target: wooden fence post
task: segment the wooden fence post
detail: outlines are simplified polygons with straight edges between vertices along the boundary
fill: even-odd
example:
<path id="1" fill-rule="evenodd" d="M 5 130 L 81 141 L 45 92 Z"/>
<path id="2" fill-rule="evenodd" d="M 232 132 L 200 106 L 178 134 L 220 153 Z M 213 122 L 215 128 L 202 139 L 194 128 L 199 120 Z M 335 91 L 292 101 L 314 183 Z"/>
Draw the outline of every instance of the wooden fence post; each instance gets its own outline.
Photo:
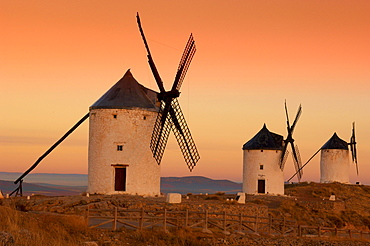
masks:
<path id="1" fill-rule="evenodd" d="M 298 229 L 297 234 L 298 237 L 302 237 L 302 233 L 301 228 L 302 230 L 301 225 L 298 225 L 298 227 L 297 231 Z"/>
<path id="2" fill-rule="evenodd" d="M 117 207 L 115 207 L 114 210 L 114 219 L 112 225 L 112 230 L 115 231 L 116 231 L 117 227 Z"/>
<path id="3" fill-rule="evenodd" d="M 205 223 L 204 230 L 208 230 L 208 211 L 206 208 L 205 213 Z"/>
<path id="4" fill-rule="evenodd" d="M 188 209 L 186 209 L 185 223 L 185 227 L 187 228 L 188 227 L 189 215 Z"/>
<path id="5" fill-rule="evenodd" d="M 223 228 L 225 234 L 226 231 L 226 211 L 224 211 L 223 218 Z"/>
<path id="6" fill-rule="evenodd" d="M 352 232 L 350 228 L 348 232 L 349 234 L 349 238 L 352 239 Z"/>
<path id="7" fill-rule="evenodd" d="M 140 217 L 139 229 L 142 230 L 143 228 L 143 224 L 144 220 L 143 222 L 144 218 L 144 209 L 142 206 Z"/>
<path id="8" fill-rule="evenodd" d="M 338 237 L 338 230 L 335 226 L 335 237 Z"/>
<path id="9" fill-rule="evenodd" d="M 241 234 L 242 232 L 242 213 L 240 213 L 239 218 L 239 222 L 238 229 Z"/>
<path id="10" fill-rule="evenodd" d="M 272 223 L 272 216 L 273 215 L 269 214 L 268 229 L 268 235 L 271 235 Z"/>
<path id="11" fill-rule="evenodd" d="M 318 226 L 318 237 L 321 237 L 321 228 L 322 227 Z"/>
<path id="12" fill-rule="evenodd" d="M 167 232 L 166 226 L 167 222 L 167 209 L 164 209 L 164 213 L 163 226 L 164 231 Z"/>
<path id="13" fill-rule="evenodd" d="M 89 206 L 87 206 L 86 215 L 86 222 L 87 228 L 89 225 L 89 221 L 90 211 Z"/>
<path id="14" fill-rule="evenodd" d="M 282 235 L 286 234 L 285 233 L 286 221 L 285 215 L 283 218 L 283 224 L 282 231 Z"/>

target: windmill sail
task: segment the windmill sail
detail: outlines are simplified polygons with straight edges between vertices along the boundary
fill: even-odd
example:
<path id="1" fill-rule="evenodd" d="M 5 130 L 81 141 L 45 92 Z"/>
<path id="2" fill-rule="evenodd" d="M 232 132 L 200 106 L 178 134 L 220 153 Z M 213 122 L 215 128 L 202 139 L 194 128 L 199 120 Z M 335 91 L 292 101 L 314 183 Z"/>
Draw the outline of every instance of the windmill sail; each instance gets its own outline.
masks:
<path id="1" fill-rule="evenodd" d="M 286 116 L 287 130 L 288 134 L 286 139 L 284 140 L 285 144 L 282 153 L 280 163 L 280 168 L 283 170 L 286 158 L 287 148 L 289 143 L 291 145 L 292 155 L 293 160 L 298 179 L 298 183 L 299 182 L 303 174 L 302 168 L 302 164 L 300 154 L 297 145 L 294 145 L 293 133 L 297 123 L 299 119 L 302 112 L 302 108 L 300 104 L 299 106 L 295 118 L 292 125 L 290 125 L 289 117 L 288 112 L 286 101 L 285 102 L 285 110 Z"/>
<path id="2" fill-rule="evenodd" d="M 161 102 L 161 106 L 153 131 L 150 147 L 154 157 L 159 165 L 162 159 L 171 129 L 173 130 L 179 146 L 190 171 L 194 168 L 200 157 L 181 109 L 177 99 L 176 99 L 180 94 L 179 90 L 181 86 L 190 64 L 196 50 L 195 42 L 191 33 L 188 40 L 179 64 L 178 68 L 172 87 L 171 91 L 165 91 L 161 78 L 152 58 L 149 47 L 142 28 L 139 15 L 137 13 L 137 21 L 142 38 L 143 38 L 144 44 L 148 54 L 148 61 L 155 79 L 160 90 L 158 97 Z"/>
<path id="3" fill-rule="evenodd" d="M 294 149 L 292 144 L 293 163 L 294 161 L 295 169 L 297 173 L 298 180 L 300 180 L 301 179 L 303 174 L 302 165 L 300 154 L 300 153 L 297 145 L 295 145 Z"/>
<path id="4" fill-rule="evenodd" d="M 180 89 L 185 76 L 190 65 L 190 63 L 196 51 L 195 40 L 194 42 L 193 35 L 191 34 L 188 41 L 186 46 L 179 64 L 172 89 L 172 90 L 176 90 L 179 91 Z"/>
<path id="5" fill-rule="evenodd" d="M 282 159 L 281 160 L 280 165 L 280 169 L 283 170 L 284 170 L 285 164 L 287 160 L 289 153 L 289 152 L 290 151 L 286 150 L 284 155 Z"/>
<path id="6" fill-rule="evenodd" d="M 161 102 L 160 110 L 157 116 L 152 135 L 150 146 L 153 156 L 156 160 L 158 164 L 160 164 L 163 156 L 164 152 L 172 126 L 172 123 L 169 117 L 163 115 L 164 107 L 165 102 Z"/>
<path id="7" fill-rule="evenodd" d="M 350 139 L 350 143 L 349 143 L 351 151 L 352 158 L 352 162 L 354 162 L 356 166 L 356 171 L 358 176 L 359 174 L 357 159 L 357 152 L 355 134 L 355 122 L 353 122 L 352 125 L 352 134 Z"/>
<path id="8" fill-rule="evenodd" d="M 172 104 L 171 118 L 173 123 L 173 130 L 177 141 L 186 162 L 190 171 L 196 166 L 196 164 L 200 158 L 200 156 L 197 150 L 196 146 L 189 129 L 177 99 L 173 99 Z"/>

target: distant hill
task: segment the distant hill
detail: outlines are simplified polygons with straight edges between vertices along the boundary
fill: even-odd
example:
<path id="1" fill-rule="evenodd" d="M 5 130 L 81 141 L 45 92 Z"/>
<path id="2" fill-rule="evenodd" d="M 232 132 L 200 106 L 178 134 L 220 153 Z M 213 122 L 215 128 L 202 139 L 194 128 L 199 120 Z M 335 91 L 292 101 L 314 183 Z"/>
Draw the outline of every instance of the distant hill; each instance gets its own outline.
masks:
<path id="1" fill-rule="evenodd" d="M 85 174 L 67 174 L 45 173 L 29 173 L 24 179 L 25 182 L 30 183 L 43 183 L 56 185 L 71 186 L 87 186 L 87 175 Z M 22 174 L 23 173 L 13 172 L 0 172 L 0 180 L 10 181 L 14 181 L 18 179 Z"/>
<path id="2" fill-rule="evenodd" d="M 200 176 L 189 176 L 185 177 L 161 177 L 161 193 L 169 193 L 174 192 L 183 194 L 192 193 L 196 194 L 199 193 L 207 193 L 212 194 L 218 192 L 230 193 L 234 193 L 241 192 L 242 188 L 242 184 L 227 180 L 215 180 L 208 178 Z"/>
<path id="3" fill-rule="evenodd" d="M 22 187 L 23 189 L 23 195 L 29 195 L 34 194 L 50 196 L 58 196 L 77 195 L 86 190 L 86 187 L 74 186 L 62 186 L 47 184 L 38 184 L 28 183 L 24 182 Z M 14 182 L 10 181 L 6 181 L 0 180 L 0 189 L 3 193 L 5 196 L 5 194 L 9 194 L 13 191 L 19 186 L 14 184 Z"/>
<path id="4" fill-rule="evenodd" d="M 23 188 L 23 193 L 26 195 L 33 194 L 39 194 L 56 196 L 63 195 L 76 195 L 87 190 L 87 175 L 83 174 L 68 174 L 32 173 L 25 178 Z M 179 193 L 183 194 L 192 193 L 196 194 L 203 193 L 208 193 L 210 194 L 218 192 L 231 193 L 236 193 L 242 191 L 242 184 L 227 180 L 215 180 L 200 176 L 190 176 L 186 177 L 161 177 L 161 193 Z M 22 173 L 14 173 L 0 172 L 0 190 L 2 190 L 4 194 L 8 194 L 18 187 L 14 185 L 13 181 L 17 179 Z"/>

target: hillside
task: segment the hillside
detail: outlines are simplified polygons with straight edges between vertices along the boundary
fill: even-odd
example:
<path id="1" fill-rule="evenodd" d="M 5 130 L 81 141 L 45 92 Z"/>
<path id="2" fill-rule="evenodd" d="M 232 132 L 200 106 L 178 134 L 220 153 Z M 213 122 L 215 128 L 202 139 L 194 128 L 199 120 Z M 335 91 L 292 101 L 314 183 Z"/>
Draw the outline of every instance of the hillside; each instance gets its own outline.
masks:
<path id="1" fill-rule="evenodd" d="M 336 183 L 325 184 L 319 183 L 302 183 L 298 184 L 286 185 L 285 193 L 289 198 L 282 200 L 280 205 L 277 210 L 293 218 L 300 222 L 307 224 L 344 228 L 349 228 L 370 229 L 370 186 L 364 185 L 356 185 Z M 330 201 L 329 198 L 331 195 L 335 195 L 335 201 Z"/>

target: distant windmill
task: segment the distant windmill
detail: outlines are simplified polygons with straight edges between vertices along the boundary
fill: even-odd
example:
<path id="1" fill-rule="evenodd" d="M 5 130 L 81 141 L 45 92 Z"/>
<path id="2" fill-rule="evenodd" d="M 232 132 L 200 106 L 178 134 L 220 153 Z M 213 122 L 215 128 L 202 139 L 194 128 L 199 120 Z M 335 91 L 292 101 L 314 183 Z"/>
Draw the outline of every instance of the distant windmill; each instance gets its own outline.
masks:
<path id="1" fill-rule="evenodd" d="M 352 133 L 349 143 L 339 138 L 335 132 L 333 135 L 325 144 L 312 155 L 309 159 L 288 181 L 288 182 L 296 175 L 321 151 L 320 166 L 320 182 L 325 183 L 330 182 L 334 182 L 349 183 L 349 151 L 348 146 L 350 146 L 351 153 L 352 157 L 352 162 L 355 163 L 357 175 L 359 174 L 357 159 L 357 145 L 355 133 L 355 121 L 352 124 Z"/>
<path id="2" fill-rule="evenodd" d="M 290 125 L 289 120 L 287 106 L 285 101 L 285 111 L 287 119 L 287 127 L 288 135 L 286 139 L 284 140 L 283 136 L 270 132 L 265 125 L 263 127 L 253 138 L 243 145 L 243 192 L 250 194 L 265 194 L 265 193 L 278 195 L 279 194 L 284 195 L 284 165 L 288 155 L 287 147 L 290 143 L 293 154 L 293 158 L 295 165 L 297 171 L 301 165 L 301 161 L 297 146 L 294 146 L 293 132 L 295 128 L 302 111 L 301 106 L 299 106 L 296 117 L 292 125 Z M 303 174 L 300 172 L 300 176 Z"/>
<path id="3" fill-rule="evenodd" d="M 267 194 L 284 195 L 284 178 L 283 171 L 279 166 L 284 143 L 283 136 L 279 135 L 268 130 L 265 124 L 264 124 L 262 129 L 251 139 L 243 145 L 243 192 L 249 194 Z"/>
<path id="4" fill-rule="evenodd" d="M 146 195 L 160 195 L 160 164 L 171 129 L 173 130 L 190 172 L 196 165 L 200 157 L 178 102 L 177 98 L 180 94 L 179 90 L 195 52 L 195 42 L 191 34 L 180 62 L 173 86 L 171 91 L 165 91 L 163 84 L 150 53 L 141 25 L 139 15 L 137 15 L 138 26 L 148 52 L 149 63 L 161 93 L 150 90 L 138 83 L 129 70 L 125 74 L 118 82 L 90 107 L 90 111 L 51 147 L 23 174 L 14 182 L 20 186 L 11 194 L 22 195 L 22 185 L 24 177 L 29 173 L 66 138 L 80 125 L 88 118 L 90 118 L 89 131 L 89 142 L 88 193 L 116 194 L 124 193 Z"/>
<path id="5" fill-rule="evenodd" d="M 349 143 L 339 138 L 335 132 L 333 135 L 321 148 L 320 173 L 320 182 L 323 183 L 336 182 L 345 183 L 349 183 L 349 153 L 348 146 L 349 144 L 352 156 L 352 160 L 356 165 L 356 171 L 358 176 L 357 153 L 355 135 L 355 124 L 353 123 L 352 131 L 352 135 Z"/>

